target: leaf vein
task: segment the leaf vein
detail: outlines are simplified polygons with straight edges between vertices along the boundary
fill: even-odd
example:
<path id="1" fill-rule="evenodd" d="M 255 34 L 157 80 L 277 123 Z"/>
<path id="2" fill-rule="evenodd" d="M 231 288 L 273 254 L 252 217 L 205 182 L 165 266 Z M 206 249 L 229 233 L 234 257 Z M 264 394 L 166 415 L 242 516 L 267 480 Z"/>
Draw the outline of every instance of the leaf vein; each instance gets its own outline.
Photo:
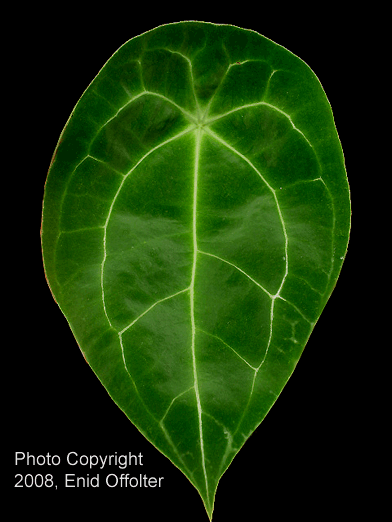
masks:
<path id="1" fill-rule="evenodd" d="M 265 293 L 272 299 L 275 296 L 272 294 L 264 287 L 248 274 L 243 270 L 234 264 L 229 261 L 214 254 L 199 250 L 198 251 L 199 253 L 208 256 L 215 258 L 233 267 L 237 270 L 243 274 L 256 285 Z"/>
<path id="2" fill-rule="evenodd" d="M 194 293 L 198 250 L 197 241 L 197 209 L 198 175 L 200 151 L 201 146 L 202 134 L 201 128 L 198 128 L 196 133 L 195 146 L 194 182 L 193 187 L 193 205 L 192 226 L 193 248 L 193 259 L 190 290 L 190 302 L 191 324 L 192 339 L 191 346 L 194 384 L 195 394 L 196 398 L 199 428 L 200 447 L 202 463 L 202 467 L 205 481 L 206 493 L 209 502 L 209 492 L 205 458 L 203 433 L 202 412 L 198 382 L 195 347 L 196 331 L 194 304 Z"/>
<path id="3" fill-rule="evenodd" d="M 169 405 L 160 421 L 160 425 L 163 425 L 165 419 L 173 405 L 176 400 L 190 391 L 194 389 L 194 386 L 191 387 L 180 393 L 172 399 Z"/>
<path id="4" fill-rule="evenodd" d="M 128 325 L 120 331 L 117 334 L 121 336 L 145 315 L 149 312 L 159 304 L 163 302 L 171 299 L 183 293 L 184 293 L 188 292 L 190 288 L 188 287 L 186 288 L 166 297 L 163 298 L 157 301 L 150 306 Z"/>
<path id="5" fill-rule="evenodd" d="M 240 359 L 246 364 L 253 370 L 257 370 L 257 368 L 253 366 L 244 358 L 233 348 L 222 339 L 220 337 L 199 328 L 196 329 L 206 335 L 216 339 L 226 346 L 228 348 Z"/>
<path id="6" fill-rule="evenodd" d="M 303 136 L 303 137 L 311 148 L 314 149 L 313 145 L 306 136 L 294 123 L 290 115 L 281 109 L 267 102 L 263 101 L 256 102 L 242 105 L 224 113 L 210 118 L 204 123 L 210 124 L 219 120 L 231 114 L 248 108 L 260 106 L 266 106 L 278 112 L 284 116 L 288 119 L 293 129 Z"/>
<path id="7" fill-rule="evenodd" d="M 116 113 L 105 122 L 100 128 L 100 130 L 110 123 L 114 119 L 129 105 L 138 99 L 144 96 L 155 96 L 160 98 L 166 101 L 175 107 L 192 123 L 196 123 L 196 118 L 192 114 L 172 100 L 164 95 L 149 90 L 145 90 L 134 96 L 127 102 L 118 109 Z"/>

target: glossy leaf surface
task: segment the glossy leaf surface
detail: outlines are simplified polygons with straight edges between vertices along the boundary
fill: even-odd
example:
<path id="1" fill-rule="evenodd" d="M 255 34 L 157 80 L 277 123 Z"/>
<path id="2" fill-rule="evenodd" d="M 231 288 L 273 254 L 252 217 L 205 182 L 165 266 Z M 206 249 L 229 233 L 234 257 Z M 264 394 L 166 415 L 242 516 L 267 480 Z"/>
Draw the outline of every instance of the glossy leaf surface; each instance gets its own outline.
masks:
<path id="1" fill-rule="evenodd" d="M 233 27 L 193 22 L 164 25 L 129 41 L 114 54 L 80 98 L 62 134 L 51 164 L 45 189 L 42 230 L 43 256 L 46 276 L 54 296 L 66 318 L 85 357 L 109 394 L 139 430 L 187 476 L 197 489 L 211 518 L 217 482 L 243 444 L 268 412 L 290 376 L 336 282 L 346 252 L 350 223 L 350 201 L 342 151 L 327 98 L 316 76 L 305 63 L 285 49 L 254 32 Z"/>

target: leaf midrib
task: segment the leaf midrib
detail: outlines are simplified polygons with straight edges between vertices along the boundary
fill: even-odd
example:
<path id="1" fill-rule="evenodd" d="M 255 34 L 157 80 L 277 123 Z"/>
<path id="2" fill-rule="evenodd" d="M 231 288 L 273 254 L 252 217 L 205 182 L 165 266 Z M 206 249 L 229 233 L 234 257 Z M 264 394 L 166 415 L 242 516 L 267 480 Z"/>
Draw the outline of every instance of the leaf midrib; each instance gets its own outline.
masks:
<path id="1" fill-rule="evenodd" d="M 199 389 L 195 347 L 196 337 L 196 329 L 194 305 L 194 293 L 198 250 L 197 235 L 197 210 L 198 188 L 198 181 L 199 163 L 202 135 L 201 129 L 199 126 L 196 132 L 195 147 L 194 173 L 193 196 L 192 232 L 193 246 L 193 257 L 192 272 L 190 288 L 191 335 L 192 343 L 191 347 L 194 384 L 198 416 L 200 444 L 201 457 L 207 497 L 207 502 L 210 503 L 204 446 L 202 412 Z"/>

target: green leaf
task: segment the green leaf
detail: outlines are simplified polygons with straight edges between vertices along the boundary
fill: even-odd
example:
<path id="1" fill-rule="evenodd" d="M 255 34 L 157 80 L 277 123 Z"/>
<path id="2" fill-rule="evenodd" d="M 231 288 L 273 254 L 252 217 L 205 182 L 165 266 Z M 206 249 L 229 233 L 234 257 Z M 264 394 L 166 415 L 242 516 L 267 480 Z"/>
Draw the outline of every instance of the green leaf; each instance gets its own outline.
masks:
<path id="1" fill-rule="evenodd" d="M 45 188 L 42 229 L 42 242 L 45 273 L 55 299 L 66 317 L 83 354 L 112 398 L 140 431 L 184 473 L 199 492 L 211 519 L 218 481 L 240 448 L 266 415 L 289 378 L 336 283 L 347 248 L 350 224 L 350 199 L 342 151 L 327 98 L 316 76 L 303 61 L 280 46 L 252 31 L 198 22 L 183 22 L 159 27 L 127 42 L 108 61 L 79 100 L 61 136 L 51 164 Z"/>

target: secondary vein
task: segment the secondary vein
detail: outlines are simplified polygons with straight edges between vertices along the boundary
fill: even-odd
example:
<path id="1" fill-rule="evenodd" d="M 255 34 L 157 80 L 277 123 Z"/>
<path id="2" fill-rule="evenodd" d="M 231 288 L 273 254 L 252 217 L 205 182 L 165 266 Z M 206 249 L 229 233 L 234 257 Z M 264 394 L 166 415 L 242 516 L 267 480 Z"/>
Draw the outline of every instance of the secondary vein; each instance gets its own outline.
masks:
<path id="1" fill-rule="evenodd" d="M 229 265 L 230 265 L 237 270 L 243 274 L 251 281 L 260 288 L 263 292 L 267 294 L 271 299 L 275 296 L 272 294 L 253 278 L 243 270 L 239 267 L 229 261 L 218 256 L 214 254 L 199 250 L 199 253 L 208 256 L 212 257 Z"/>
<path id="2" fill-rule="evenodd" d="M 189 291 L 189 288 L 185 288 L 171 295 L 165 297 L 155 302 L 143 312 L 135 319 L 128 325 L 118 332 L 119 337 L 120 336 L 137 322 L 145 315 L 153 309 L 154 307 L 163 302 L 171 299 L 181 294 Z"/>
<path id="3" fill-rule="evenodd" d="M 169 98 L 159 93 L 147 90 L 145 90 L 134 96 L 128 101 L 118 109 L 116 113 L 106 121 L 102 128 L 104 127 L 119 115 L 119 113 L 125 109 L 129 105 L 138 99 L 145 96 L 154 96 L 162 99 L 166 101 L 175 107 L 187 118 L 189 122 L 196 123 L 196 119 L 193 114 L 188 111 Z"/>
<path id="4" fill-rule="evenodd" d="M 294 123 L 290 115 L 281 109 L 269 103 L 264 101 L 247 104 L 235 108 L 222 114 L 210 118 L 204 123 L 210 124 L 223 118 L 235 112 L 252 107 L 262 106 L 266 106 L 278 112 L 284 116 L 288 119 L 293 129 L 303 136 L 303 137 L 311 148 L 313 149 L 313 146 L 309 140 L 306 136 Z"/>

